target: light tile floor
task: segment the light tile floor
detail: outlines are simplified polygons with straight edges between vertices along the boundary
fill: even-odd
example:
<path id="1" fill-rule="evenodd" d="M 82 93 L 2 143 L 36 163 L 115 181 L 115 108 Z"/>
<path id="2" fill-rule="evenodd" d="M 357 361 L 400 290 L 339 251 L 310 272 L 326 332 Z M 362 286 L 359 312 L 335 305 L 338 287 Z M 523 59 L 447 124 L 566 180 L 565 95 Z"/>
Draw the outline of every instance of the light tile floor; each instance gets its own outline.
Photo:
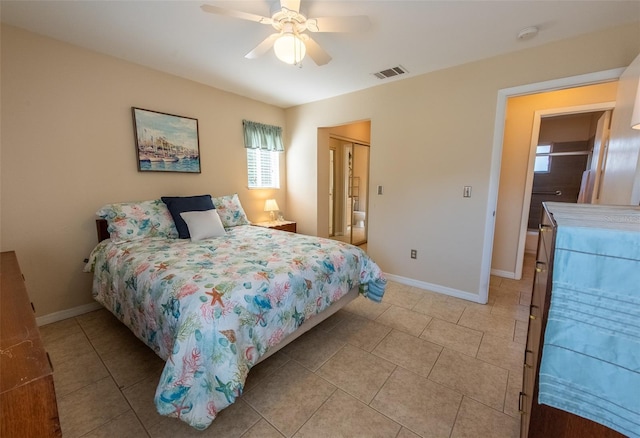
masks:
<path id="1" fill-rule="evenodd" d="M 519 424 L 518 397 L 522 380 L 522 364 L 533 275 L 533 257 L 526 256 L 524 278 L 520 281 L 491 277 L 489 304 L 482 305 L 391 282 L 381 305 L 360 297 L 317 327 L 251 370 L 243 395 L 235 404 L 224 410 L 206 431 L 200 432 L 177 420 L 163 417 L 156 413 L 152 398 L 164 363 L 104 309 L 41 327 L 44 342 L 54 365 L 54 377 L 63 437 L 261 437 L 383 437 L 504 438 L 517 437 Z"/>
<path id="2" fill-rule="evenodd" d="M 353 227 L 353 232 L 352 234 L 350 226 L 345 234 L 346 235 L 340 235 L 330 236 L 329 239 L 336 240 L 349 243 L 353 242 L 353 244 L 362 247 L 362 244 L 358 242 L 365 242 L 364 245 L 366 245 L 366 228 L 362 227 Z"/>

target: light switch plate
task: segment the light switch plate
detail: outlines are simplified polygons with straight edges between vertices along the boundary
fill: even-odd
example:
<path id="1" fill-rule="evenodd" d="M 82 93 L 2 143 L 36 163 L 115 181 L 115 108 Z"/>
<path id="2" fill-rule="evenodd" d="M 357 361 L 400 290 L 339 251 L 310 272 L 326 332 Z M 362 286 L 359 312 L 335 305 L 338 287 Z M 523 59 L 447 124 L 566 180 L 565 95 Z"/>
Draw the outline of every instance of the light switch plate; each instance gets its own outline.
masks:
<path id="1" fill-rule="evenodd" d="M 463 193 L 463 197 L 470 198 L 471 196 L 471 191 L 472 187 L 470 186 L 464 186 Z"/>

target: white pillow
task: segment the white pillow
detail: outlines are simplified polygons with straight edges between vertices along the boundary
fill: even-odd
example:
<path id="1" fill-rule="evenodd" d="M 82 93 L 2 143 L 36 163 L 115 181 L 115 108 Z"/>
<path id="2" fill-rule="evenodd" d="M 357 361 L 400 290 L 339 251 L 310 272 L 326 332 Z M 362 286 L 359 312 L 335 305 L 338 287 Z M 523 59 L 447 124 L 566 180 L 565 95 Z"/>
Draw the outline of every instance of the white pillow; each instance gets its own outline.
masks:
<path id="1" fill-rule="evenodd" d="M 182 212 L 180 215 L 187 225 L 189 232 L 192 241 L 197 241 L 214 237 L 220 237 L 225 235 L 226 233 L 219 216 L 215 209 L 201 211 Z"/>

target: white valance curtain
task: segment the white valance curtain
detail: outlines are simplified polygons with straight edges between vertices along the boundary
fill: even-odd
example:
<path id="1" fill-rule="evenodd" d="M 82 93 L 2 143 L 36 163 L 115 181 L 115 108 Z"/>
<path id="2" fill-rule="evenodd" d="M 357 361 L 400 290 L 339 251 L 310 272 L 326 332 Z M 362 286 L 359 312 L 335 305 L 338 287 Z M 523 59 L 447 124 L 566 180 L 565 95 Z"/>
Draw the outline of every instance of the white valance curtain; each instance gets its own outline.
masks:
<path id="1" fill-rule="evenodd" d="M 283 152 L 284 148 L 282 138 L 282 128 L 277 126 L 263 124 L 256 122 L 245 120 L 243 120 L 243 124 L 245 148 L 250 149 L 258 149 L 276 152 Z"/>

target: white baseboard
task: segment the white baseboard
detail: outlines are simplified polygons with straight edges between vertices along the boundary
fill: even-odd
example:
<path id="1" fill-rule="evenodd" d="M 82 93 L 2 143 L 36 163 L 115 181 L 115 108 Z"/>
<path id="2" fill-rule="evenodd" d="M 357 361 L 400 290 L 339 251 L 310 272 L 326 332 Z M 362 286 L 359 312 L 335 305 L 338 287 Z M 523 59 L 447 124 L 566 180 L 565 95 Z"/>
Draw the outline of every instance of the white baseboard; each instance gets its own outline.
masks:
<path id="1" fill-rule="evenodd" d="M 57 312 L 56 312 L 39 317 L 36 318 L 36 322 L 38 326 L 42 326 L 84 314 L 102 308 L 100 304 L 96 302 L 88 304 Z"/>
<path id="2" fill-rule="evenodd" d="M 511 279 L 516 279 L 515 273 L 513 272 L 512 272 L 493 269 L 491 271 L 491 275 L 494 275 L 500 277 Z"/>
<path id="3" fill-rule="evenodd" d="M 447 287 L 404 277 L 385 273 L 386 279 L 402 284 L 415 287 L 422 289 L 440 293 L 446 295 L 455 297 L 482 304 L 480 296 L 476 294 Z"/>

